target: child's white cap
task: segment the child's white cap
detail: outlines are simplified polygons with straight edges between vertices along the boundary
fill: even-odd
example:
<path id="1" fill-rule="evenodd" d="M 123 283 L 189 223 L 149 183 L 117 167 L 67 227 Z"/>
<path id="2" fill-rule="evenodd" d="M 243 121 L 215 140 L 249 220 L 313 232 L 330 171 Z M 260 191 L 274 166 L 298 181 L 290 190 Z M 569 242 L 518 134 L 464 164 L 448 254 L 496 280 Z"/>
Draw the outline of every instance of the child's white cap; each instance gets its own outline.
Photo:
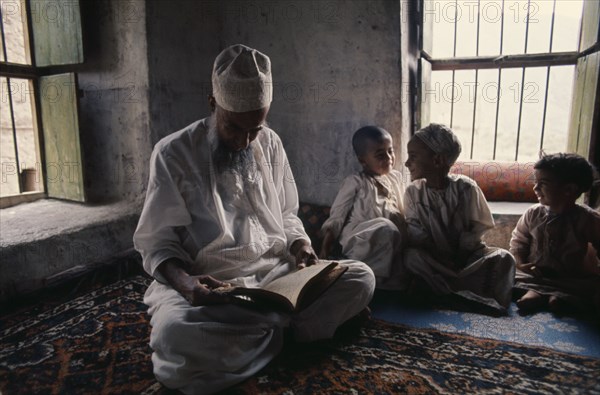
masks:
<path id="1" fill-rule="evenodd" d="M 415 133 L 413 137 L 419 138 L 424 143 L 432 150 L 436 153 L 446 156 L 449 166 L 451 166 L 457 159 L 461 152 L 461 144 L 457 137 L 450 128 L 445 125 L 433 123 Z"/>

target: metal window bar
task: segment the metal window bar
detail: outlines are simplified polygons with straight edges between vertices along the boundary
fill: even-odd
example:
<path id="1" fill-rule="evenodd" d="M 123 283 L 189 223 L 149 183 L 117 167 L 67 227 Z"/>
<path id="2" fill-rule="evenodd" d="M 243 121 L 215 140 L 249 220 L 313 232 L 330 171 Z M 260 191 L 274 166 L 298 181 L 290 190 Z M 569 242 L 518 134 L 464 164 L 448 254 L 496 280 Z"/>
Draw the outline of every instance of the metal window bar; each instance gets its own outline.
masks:
<path id="1" fill-rule="evenodd" d="M 581 128 L 578 127 L 576 140 L 575 141 L 575 147 L 574 152 L 578 152 L 579 150 L 579 146 L 580 138 Z M 590 68 L 586 67 L 583 71 L 583 77 L 582 77 L 584 81 L 587 81 L 587 74 Z M 581 119 L 581 115 L 583 110 L 583 106 L 580 106 L 579 110 L 579 114 L 577 114 L 577 119 Z"/>
<path id="2" fill-rule="evenodd" d="M 551 70 L 553 66 L 568 65 L 575 65 L 579 56 L 581 56 L 581 52 L 560 52 L 552 53 L 554 34 L 556 6 L 556 0 L 553 0 L 553 6 L 550 35 L 550 52 L 545 54 L 528 54 L 529 31 L 531 12 L 531 0 L 527 1 L 527 7 L 524 54 L 510 55 L 503 55 L 505 24 L 505 0 L 501 3 L 500 48 L 500 56 L 479 57 L 480 21 L 480 0 L 478 0 L 477 42 L 476 50 L 478 56 L 456 58 L 458 9 L 456 0 L 455 5 L 455 17 L 453 58 L 441 59 L 434 59 L 428 54 L 423 52 L 423 57 L 432 63 L 432 71 L 452 70 L 452 95 L 450 113 L 450 127 L 452 127 L 454 118 L 455 82 L 455 70 L 475 70 L 475 95 L 474 102 L 470 157 L 473 158 L 474 152 L 478 73 L 479 69 L 498 69 L 496 105 L 493 148 L 493 161 L 497 156 L 500 113 L 500 105 L 502 74 L 502 68 L 522 68 L 522 73 L 519 102 L 519 109 L 515 157 L 515 161 L 518 161 L 523 113 L 523 100 L 527 69 L 533 67 L 547 67 L 546 84 L 542 117 L 543 121 L 540 142 L 540 150 L 544 143 Z"/>
<path id="3" fill-rule="evenodd" d="M 452 91 L 451 98 L 450 121 L 450 128 L 454 127 L 453 126 L 454 101 L 455 99 L 455 70 L 452 70 Z M 453 57 L 456 57 L 457 37 L 458 13 L 458 0 L 455 0 L 455 8 L 454 31 L 453 55 Z"/>
<path id="4" fill-rule="evenodd" d="M 7 61 L 7 53 L 5 35 L 3 21 L 2 7 L 0 7 L 0 31 L 2 43 L 2 49 L 4 61 Z"/>
<path id="5" fill-rule="evenodd" d="M 579 38 L 578 39 L 579 44 L 578 47 L 578 51 L 580 52 L 580 56 L 584 55 L 582 54 L 591 48 L 585 49 L 582 48 L 583 26 L 583 22 L 580 24 Z M 577 127 L 577 135 L 575 141 L 575 151 L 573 152 L 578 152 L 579 148 L 580 135 L 581 129 Z M 583 78 L 585 82 L 588 69 L 587 66 L 584 70 L 584 76 Z M 583 106 L 580 106 L 580 114 L 577 114 L 578 119 L 580 119 Z M 583 21 L 583 14 L 585 9 L 586 8 L 582 7 L 582 13 L 581 20 Z M 596 42 L 595 46 L 599 43 Z"/>
<path id="6" fill-rule="evenodd" d="M 477 99 L 478 77 L 478 69 L 476 69 L 475 72 L 474 98 L 473 112 L 472 123 L 471 148 L 470 153 L 470 159 L 473 159 L 473 154 L 475 142 L 475 129 L 476 119 Z M 478 0 L 477 7 L 478 12 L 477 17 L 477 24 L 476 47 L 476 56 L 479 56 L 479 45 L 480 27 L 480 23 L 481 7 L 480 0 Z"/>
<path id="7" fill-rule="evenodd" d="M 587 52 L 578 53 L 574 51 L 566 52 L 555 52 L 551 54 L 546 53 L 536 54 L 527 54 L 492 56 L 468 57 L 444 58 L 440 58 L 434 59 L 424 53 L 423 57 L 431 63 L 433 71 L 448 70 L 463 70 L 486 69 L 518 68 L 529 67 L 545 67 L 549 64 L 556 65 L 572 65 L 576 64 L 578 58 L 598 50 L 596 46 L 591 46 Z"/>
<path id="8" fill-rule="evenodd" d="M 18 142 L 16 132 L 16 126 L 14 112 L 14 108 L 12 96 L 12 91 L 10 87 L 11 79 L 6 77 L 8 99 L 11 122 L 12 133 L 13 143 L 17 172 L 17 177 L 19 189 L 19 193 L 23 193 L 23 186 L 21 176 L 21 166 L 19 158 Z"/>
<path id="9" fill-rule="evenodd" d="M 497 145 L 498 129 L 499 117 L 500 103 L 500 89 L 501 85 L 502 69 L 498 69 L 498 75 L 497 94 L 496 101 L 497 99 L 496 107 L 495 128 L 494 133 L 493 156 L 493 160 L 497 159 L 496 158 Z M 501 23 L 500 46 L 500 55 L 504 54 L 503 53 L 503 46 L 504 42 L 503 38 L 504 30 L 504 12 L 505 0 L 502 0 L 501 17 Z"/>
<path id="10" fill-rule="evenodd" d="M 539 150 L 542 151 L 543 147 L 545 132 L 547 109 L 548 97 L 551 66 L 547 66 L 546 82 L 543 112 L 541 133 L 540 140 Z M 555 20 L 556 0 L 554 0 L 553 3 L 552 17 L 551 19 L 550 36 L 549 51 L 551 54 L 553 47 L 553 39 Z"/>
<path id="11" fill-rule="evenodd" d="M 46 193 L 48 189 L 47 186 L 47 170 L 45 156 L 43 127 L 44 128 L 41 115 L 41 94 L 38 89 L 39 85 L 39 73 L 36 67 L 36 57 L 34 47 L 33 25 L 32 21 L 33 15 L 31 7 L 31 1 L 25 1 L 25 8 L 27 36 L 28 38 L 29 57 L 33 70 L 36 71 L 36 75 L 28 77 L 34 82 L 34 96 L 33 94 L 35 110 L 33 115 L 35 120 L 34 125 L 36 129 L 36 137 L 40 148 L 38 152 L 38 158 L 40 162 L 41 174 L 40 172 L 41 180 L 42 193 Z"/>
<path id="12" fill-rule="evenodd" d="M 521 90 L 519 98 L 519 112 L 518 123 L 516 144 L 515 157 L 515 161 L 518 161 L 519 146 L 520 140 L 520 136 L 522 121 L 523 97 L 524 91 L 525 77 L 526 69 L 524 66 L 522 69 Z M 525 44 L 524 53 L 527 54 L 528 44 L 529 23 L 530 15 L 530 6 L 531 0 L 528 0 L 527 5 L 527 11 L 525 35 Z"/>

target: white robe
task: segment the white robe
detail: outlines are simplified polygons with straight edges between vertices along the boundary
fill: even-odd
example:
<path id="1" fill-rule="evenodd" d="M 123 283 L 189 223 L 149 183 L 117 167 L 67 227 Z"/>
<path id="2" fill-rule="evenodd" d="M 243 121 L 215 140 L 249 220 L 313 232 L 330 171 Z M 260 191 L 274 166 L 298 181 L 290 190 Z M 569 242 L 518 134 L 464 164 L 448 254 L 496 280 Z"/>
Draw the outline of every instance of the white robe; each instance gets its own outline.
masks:
<path id="1" fill-rule="evenodd" d="M 190 274 L 209 274 L 220 280 L 247 286 L 259 286 L 287 273 L 295 265 L 288 249 L 295 240 L 308 238 L 297 215 L 298 199 L 294 180 L 280 138 L 271 130 L 265 127 L 251 144 L 256 165 L 246 178 L 235 172 L 217 173 L 213 165 L 208 137 L 208 119 L 203 119 L 163 139 L 155 147 L 150 162 L 150 176 L 145 204 L 134 237 L 134 245 L 142 255 L 145 270 L 156 278 L 147 291 L 144 300 L 149 307 L 152 329 L 150 342 L 155 376 L 165 385 L 190 394 L 215 392 L 244 380 L 266 365 L 281 349 L 283 328 L 290 326 L 297 340 L 308 341 L 331 337 L 338 326 L 362 310 L 371 299 L 375 281 L 371 270 L 361 262 L 343 261 L 350 269 L 313 304 L 301 312 L 293 315 L 273 312 L 261 312 L 233 305 L 193 307 L 169 285 L 156 269 L 167 258 L 179 258 Z"/>
<path id="2" fill-rule="evenodd" d="M 404 287 L 396 281 L 397 274 L 395 268 L 400 265 L 402 245 L 403 241 L 400 227 L 404 226 L 402 197 L 404 192 L 402 177 L 400 171 L 392 170 L 389 174 L 375 177 L 367 175 L 363 172 L 351 175 L 345 178 L 331 207 L 330 215 L 322 227 L 322 234 L 330 230 L 335 238 L 339 240 L 342 247 L 342 253 L 345 257 L 365 262 L 372 268 L 377 279 L 378 288 L 395 289 L 400 289 Z"/>
<path id="3" fill-rule="evenodd" d="M 463 175 L 449 175 L 450 182 L 446 189 L 434 189 L 428 187 L 425 179 L 416 180 L 408 186 L 404 198 L 406 219 L 410 244 L 416 246 L 429 245 L 425 248 L 410 248 L 405 251 L 404 260 L 407 270 L 423 279 L 436 294 L 456 294 L 468 299 L 488 306 L 500 311 L 505 312 L 511 301 L 511 289 L 514 281 L 515 263 L 513 256 L 504 249 L 486 247 L 481 238 L 486 231 L 494 226 L 494 221 L 485 198 L 481 190 L 473 180 Z"/>

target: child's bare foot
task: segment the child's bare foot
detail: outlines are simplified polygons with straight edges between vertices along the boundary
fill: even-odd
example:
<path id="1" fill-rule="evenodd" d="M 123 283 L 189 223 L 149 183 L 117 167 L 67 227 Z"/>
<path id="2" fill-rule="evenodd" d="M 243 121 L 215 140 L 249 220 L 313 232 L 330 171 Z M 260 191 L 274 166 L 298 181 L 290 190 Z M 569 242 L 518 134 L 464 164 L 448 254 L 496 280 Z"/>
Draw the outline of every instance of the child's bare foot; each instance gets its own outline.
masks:
<path id="1" fill-rule="evenodd" d="M 530 289 L 524 296 L 519 299 L 516 303 L 519 309 L 520 310 L 526 312 L 531 312 L 538 309 L 545 307 L 548 303 L 548 299 L 547 297 L 536 292 Z"/>

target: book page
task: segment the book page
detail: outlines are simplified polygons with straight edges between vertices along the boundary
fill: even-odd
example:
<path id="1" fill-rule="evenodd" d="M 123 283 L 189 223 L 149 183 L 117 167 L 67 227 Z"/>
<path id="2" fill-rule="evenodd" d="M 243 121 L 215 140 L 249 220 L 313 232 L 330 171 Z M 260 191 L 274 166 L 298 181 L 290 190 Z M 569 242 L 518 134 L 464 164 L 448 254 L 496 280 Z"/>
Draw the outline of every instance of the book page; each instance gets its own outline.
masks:
<path id="1" fill-rule="evenodd" d="M 298 299 L 304 286 L 312 279 L 317 276 L 322 272 L 328 272 L 339 264 L 336 262 L 328 262 L 315 264 L 285 275 L 271 282 L 263 287 L 262 289 L 282 295 L 290 301 L 294 307 L 297 305 Z"/>
<path id="2" fill-rule="evenodd" d="M 343 266 L 338 264 L 330 270 L 326 270 L 309 281 L 303 288 L 300 294 L 296 309 L 301 310 L 309 306 L 314 301 L 332 285 L 348 268 L 347 266 Z"/>
<path id="3" fill-rule="evenodd" d="M 279 309 L 283 309 L 290 312 L 301 310 L 309 305 L 341 276 L 348 269 L 335 261 L 321 260 L 317 264 L 293 271 L 274 280 L 260 288 L 249 288 L 229 285 L 214 289 L 213 292 L 230 295 L 235 298 L 235 302 L 247 305 L 255 304 L 262 307 Z"/>

